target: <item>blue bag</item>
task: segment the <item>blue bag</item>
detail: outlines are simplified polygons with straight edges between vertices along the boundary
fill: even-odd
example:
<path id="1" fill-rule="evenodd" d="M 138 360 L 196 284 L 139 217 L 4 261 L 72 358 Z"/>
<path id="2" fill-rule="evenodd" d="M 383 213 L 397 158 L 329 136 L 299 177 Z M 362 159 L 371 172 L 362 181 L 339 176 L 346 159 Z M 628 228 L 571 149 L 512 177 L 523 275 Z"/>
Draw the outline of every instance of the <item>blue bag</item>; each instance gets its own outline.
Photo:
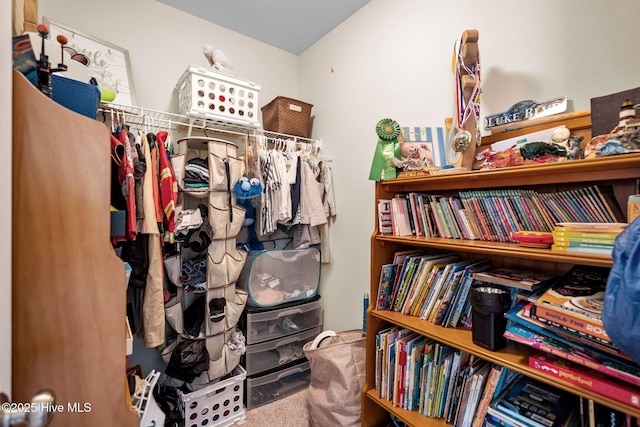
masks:
<path id="1" fill-rule="evenodd" d="M 631 357 L 636 363 L 640 363 L 640 217 L 634 220 L 615 240 L 613 255 L 613 266 L 609 275 L 606 288 L 602 316 L 603 324 L 607 333 L 614 344 L 624 353 Z"/>

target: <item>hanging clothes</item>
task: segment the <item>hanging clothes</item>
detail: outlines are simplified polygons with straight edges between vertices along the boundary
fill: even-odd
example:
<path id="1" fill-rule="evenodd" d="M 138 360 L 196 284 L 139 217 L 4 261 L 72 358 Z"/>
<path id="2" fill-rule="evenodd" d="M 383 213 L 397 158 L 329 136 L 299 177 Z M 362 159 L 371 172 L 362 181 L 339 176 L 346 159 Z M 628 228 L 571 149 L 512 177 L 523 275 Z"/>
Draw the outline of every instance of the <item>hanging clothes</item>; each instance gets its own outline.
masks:
<path id="1" fill-rule="evenodd" d="M 135 239 L 137 233 L 136 220 L 135 189 L 133 174 L 133 167 L 131 158 L 127 152 L 129 141 L 126 130 L 122 129 L 116 135 L 110 134 L 111 143 L 112 159 L 117 166 L 117 177 L 118 187 L 125 203 L 124 208 L 126 213 L 125 236 L 113 236 L 114 243 L 118 241 Z"/>
<path id="2" fill-rule="evenodd" d="M 300 163 L 301 171 L 301 189 L 300 206 L 301 214 L 300 223 L 312 226 L 326 224 L 327 220 L 325 214 L 322 198 L 324 191 L 324 184 L 317 181 L 309 163 L 305 161 Z"/>
<path id="3" fill-rule="evenodd" d="M 164 273 L 162 261 L 162 247 L 159 227 L 156 218 L 156 209 L 157 203 L 153 195 L 159 191 L 154 191 L 154 185 L 159 181 L 153 177 L 155 167 L 147 167 L 144 179 L 143 195 L 144 215 L 142 222 L 141 233 L 148 234 L 148 257 L 149 265 L 142 307 L 142 337 L 147 347 L 156 347 L 164 343 L 165 335 L 164 296 L 164 282 L 163 277 Z M 142 137 L 142 149 L 146 159 L 152 159 L 151 148 L 147 139 L 148 135 Z M 155 141 L 155 134 L 152 139 Z M 151 160 L 151 164 L 155 161 Z"/>
<path id="4" fill-rule="evenodd" d="M 139 134 L 135 135 L 133 133 L 129 133 L 129 139 L 132 143 L 133 162 L 134 172 L 133 171 L 135 186 L 136 216 L 137 221 L 144 219 L 143 196 L 143 179 L 147 169 L 146 160 L 141 148 L 141 138 Z"/>
<path id="5" fill-rule="evenodd" d="M 167 243 L 175 243 L 175 211 L 178 200 L 178 189 L 176 176 L 169 160 L 165 144 L 169 133 L 165 131 L 161 131 L 157 134 L 160 174 L 159 178 L 160 182 L 160 202 L 164 215 L 164 231 L 163 240 Z"/>

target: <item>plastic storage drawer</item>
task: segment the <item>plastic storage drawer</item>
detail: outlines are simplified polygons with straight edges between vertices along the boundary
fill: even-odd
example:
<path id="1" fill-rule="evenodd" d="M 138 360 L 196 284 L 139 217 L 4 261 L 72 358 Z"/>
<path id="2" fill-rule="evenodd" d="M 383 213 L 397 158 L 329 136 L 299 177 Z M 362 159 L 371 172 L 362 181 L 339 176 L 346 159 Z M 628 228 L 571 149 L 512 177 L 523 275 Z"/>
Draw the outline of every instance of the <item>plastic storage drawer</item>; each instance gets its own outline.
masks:
<path id="1" fill-rule="evenodd" d="M 308 330 L 316 327 L 322 325 L 323 312 L 322 301 L 318 298 L 311 302 L 299 304 L 282 308 L 255 312 L 248 310 L 246 317 L 246 337 L 248 345 L 254 344 L 279 338 Z"/>
<path id="2" fill-rule="evenodd" d="M 269 370 L 282 367 L 300 360 L 304 358 L 303 345 L 311 341 L 322 332 L 322 327 L 318 326 L 307 331 L 263 343 L 247 346 L 244 358 L 247 375 L 254 375 Z"/>
<path id="3" fill-rule="evenodd" d="M 295 365 L 283 370 L 253 378 L 247 378 L 246 383 L 246 399 L 245 404 L 247 409 L 251 409 L 285 397 L 308 387 L 310 382 L 310 374 L 311 374 L 309 362 L 306 361 L 300 364 Z"/>

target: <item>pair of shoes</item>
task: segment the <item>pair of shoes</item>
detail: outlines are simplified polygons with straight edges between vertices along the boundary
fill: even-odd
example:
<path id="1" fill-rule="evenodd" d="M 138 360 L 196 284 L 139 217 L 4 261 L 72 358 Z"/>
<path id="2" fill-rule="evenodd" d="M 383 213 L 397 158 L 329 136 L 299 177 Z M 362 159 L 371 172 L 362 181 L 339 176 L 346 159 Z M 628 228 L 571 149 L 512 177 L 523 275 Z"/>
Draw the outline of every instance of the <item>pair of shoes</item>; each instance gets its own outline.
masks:
<path id="1" fill-rule="evenodd" d="M 222 320 L 225 315 L 224 311 L 226 304 L 226 298 L 214 298 L 209 301 L 210 321 L 214 322 L 218 322 Z"/>

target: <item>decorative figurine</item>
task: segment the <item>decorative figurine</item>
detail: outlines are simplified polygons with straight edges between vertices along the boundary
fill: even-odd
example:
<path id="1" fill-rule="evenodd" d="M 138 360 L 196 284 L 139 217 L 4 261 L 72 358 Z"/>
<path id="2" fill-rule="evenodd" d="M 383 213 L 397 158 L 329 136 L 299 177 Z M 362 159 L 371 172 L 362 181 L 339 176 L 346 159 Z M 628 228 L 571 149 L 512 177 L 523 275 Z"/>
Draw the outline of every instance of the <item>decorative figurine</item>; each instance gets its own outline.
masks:
<path id="1" fill-rule="evenodd" d="M 213 45 L 206 44 L 203 48 L 203 53 L 209 62 L 212 68 L 217 72 L 231 76 L 235 76 L 234 68 L 231 60 L 226 56 L 222 50 L 214 50 Z"/>
<path id="2" fill-rule="evenodd" d="M 49 33 L 49 29 L 47 25 L 41 23 L 37 25 L 37 31 L 41 38 L 42 42 L 40 57 L 37 63 L 38 88 L 42 93 L 51 98 L 52 96 L 51 80 L 52 73 L 56 72 L 67 71 L 67 66 L 64 62 L 64 47 L 68 41 L 67 37 L 60 35 L 57 37 L 57 41 L 61 44 L 61 63 L 59 63 L 57 68 L 52 69 L 49 62 L 48 57 L 45 52 L 45 40 Z"/>
<path id="3" fill-rule="evenodd" d="M 570 160 L 576 160 L 584 158 L 584 151 L 581 144 L 584 138 L 583 136 L 569 136 L 569 143 L 567 153 L 567 158 Z"/>

